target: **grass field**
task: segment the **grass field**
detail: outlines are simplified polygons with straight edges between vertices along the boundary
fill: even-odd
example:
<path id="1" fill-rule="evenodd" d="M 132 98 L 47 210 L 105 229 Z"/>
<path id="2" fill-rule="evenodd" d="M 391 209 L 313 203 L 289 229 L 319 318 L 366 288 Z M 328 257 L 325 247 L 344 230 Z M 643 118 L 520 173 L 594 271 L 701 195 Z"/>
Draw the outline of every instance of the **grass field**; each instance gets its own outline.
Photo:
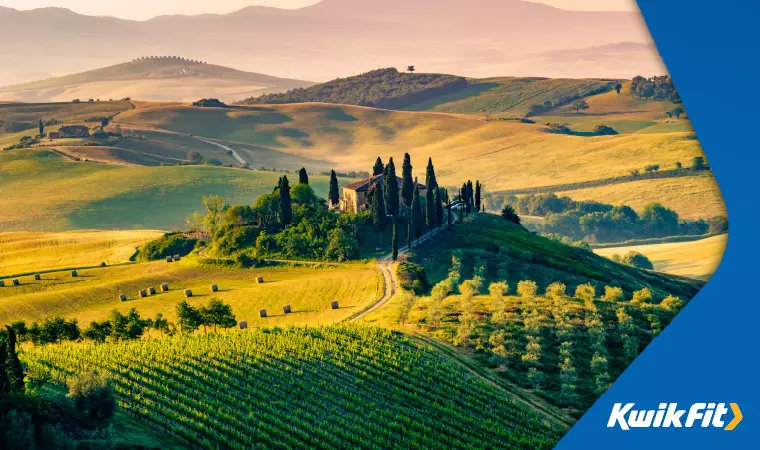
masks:
<path id="1" fill-rule="evenodd" d="M 161 236 L 162 232 L 152 231 L 72 231 L 74 232 L 54 233 L 24 232 L 0 233 L 0 276 L 27 273 L 35 271 L 47 271 L 56 269 L 95 266 L 101 263 L 116 264 L 128 262 L 135 254 L 138 247 L 150 240 Z"/>
<path id="2" fill-rule="evenodd" d="M 587 79 L 565 79 L 519 78 L 506 77 L 502 78 L 470 79 L 468 87 L 458 92 L 433 99 L 405 108 L 410 111 L 431 111 L 462 114 L 485 115 L 496 117 L 522 118 L 527 114 L 531 106 L 553 100 L 563 96 L 573 95 L 580 91 L 599 89 L 613 84 L 609 80 Z"/>
<path id="3" fill-rule="evenodd" d="M 132 167 L 73 161 L 49 150 L 16 150 L 0 153 L 0 176 L 4 180 L 0 187 L 0 231 L 62 231 L 76 229 L 158 229 L 165 230 L 184 229 L 186 220 L 195 212 L 202 209 L 202 197 L 213 194 L 222 196 L 227 202 L 252 204 L 259 195 L 272 190 L 281 174 L 204 166 Z M 327 195 L 328 177 L 312 176 L 311 183 L 318 195 Z M 32 209 L 29 204 L 32 199 L 35 203 Z"/>
<path id="4" fill-rule="evenodd" d="M 410 152 L 417 176 L 424 176 L 424 163 L 433 156 L 439 181 L 445 185 L 459 185 L 466 179 L 479 179 L 491 190 L 541 186 L 624 175 L 650 164 L 672 167 L 678 161 L 687 162 L 703 153 L 692 133 L 634 134 L 601 137 L 571 136 L 549 133 L 544 126 L 502 121 L 485 121 L 479 117 L 438 113 L 386 111 L 368 108 L 320 104 L 281 105 L 230 109 L 199 108 L 154 104 L 120 115 L 117 120 L 123 126 L 154 127 L 232 142 L 245 144 L 286 154 L 309 158 L 342 170 L 369 170 L 378 155 L 401 162 L 404 152 Z"/>
<path id="5" fill-rule="evenodd" d="M 639 211 L 647 204 L 653 202 L 658 202 L 669 208 L 674 209 L 682 219 L 692 219 L 707 218 L 720 215 L 727 216 L 726 207 L 718 185 L 712 175 L 701 176 L 635 181 L 627 183 L 561 192 L 556 195 L 566 195 L 577 201 L 592 200 L 615 205 L 625 204 Z"/>
<path id="6" fill-rule="evenodd" d="M 274 267 L 250 270 L 202 268 L 194 258 L 186 258 L 176 263 L 157 262 L 81 270 L 74 279 L 68 271 L 43 274 L 41 281 L 34 281 L 31 276 L 22 277 L 20 286 L 0 288 L 0 323 L 9 323 L 16 320 L 39 320 L 56 315 L 78 319 L 83 327 L 93 320 L 103 319 L 114 309 L 125 312 L 134 307 L 145 317 L 153 317 L 159 312 L 174 320 L 176 305 L 184 299 L 183 289 L 192 289 L 194 296 L 188 301 L 195 306 L 216 297 L 231 305 L 238 320 L 245 320 L 253 327 L 334 323 L 346 318 L 380 298 L 383 290 L 382 277 L 374 265 L 356 264 L 321 268 L 305 267 Z M 171 291 L 146 298 L 139 299 L 138 291 L 152 286 L 157 288 L 163 283 L 168 283 Z M 293 313 L 287 316 L 282 313 L 282 305 L 292 305 Z M 267 309 L 270 317 L 265 319 L 259 318 L 259 309 Z M 330 306 L 332 300 L 339 300 L 340 308 L 333 311 Z M 220 291 L 214 294 L 210 292 L 210 284 L 218 284 Z M 127 295 L 129 301 L 121 302 L 118 297 L 121 293 Z M 264 277 L 265 283 L 257 284 L 255 279 L 258 275 Z"/>
<path id="7" fill-rule="evenodd" d="M 101 117 L 112 117 L 121 112 L 131 109 L 132 105 L 125 101 L 115 101 L 89 102 L 85 101 L 81 103 L 14 103 L 0 104 L 0 121 L 22 124 L 28 124 L 28 130 L 36 130 L 40 118 L 45 122 L 53 120 L 66 124 L 76 124 L 88 122 L 94 125 L 99 123 Z"/>
<path id="8" fill-rule="evenodd" d="M 122 409 L 186 441 L 188 448 L 208 449 L 223 448 L 354 448 L 361 449 L 406 448 L 446 449 L 507 448 L 551 449 L 564 430 L 546 423 L 544 417 L 511 399 L 508 394 L 463 371 L 461 367 L 428 348 L 384 329 L 354 326 L 339 326 L 236 332 L 190 338 L 178 336 L 170 339 L 98 345 L 77 344 L 29 349 L 22 358 L 34 368 L 46 367 L 57 381 L 68 381 L 73 370 L 93 370 L 111 375 Z"/>
<path id="9" fill-rule="evenodd" d="M 697 241 L 658 244 L 598 249 L 593 250 L 597 254 L 608 257 L 614 254 L 624 255 L 630 251 L 636 251 L 648 257 L 653 264 L 656 271 L 698 279 L 708 280 L 717 269 L 722 258 L 727 243 L 728 235 L 724 234 Z"/>

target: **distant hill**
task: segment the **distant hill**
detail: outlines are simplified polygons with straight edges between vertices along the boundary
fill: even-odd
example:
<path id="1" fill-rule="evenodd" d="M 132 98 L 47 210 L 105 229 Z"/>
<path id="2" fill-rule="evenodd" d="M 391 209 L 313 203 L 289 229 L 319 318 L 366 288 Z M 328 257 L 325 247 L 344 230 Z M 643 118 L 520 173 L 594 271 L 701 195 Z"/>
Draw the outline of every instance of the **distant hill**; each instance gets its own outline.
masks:
<path id="1" fill-rule="evenodd" d="M 187 101 L 196 100 L 202 97 L 212 97 L 227 101 L 238 100 L 245 97 L 285 91 L 291 89 L 312 86 L 311 82 L 279 78 L 263 74 L 246 72 L 203 62 L 176 57 L 150 57 L 136 59 L 130 62 L 91 71 L 0 88 L 0 99 L 29 102 L 69 101 L 73 99 L 116 99 L 130 97 L 142 100 Z"/>
<path id="2" fill-rule="evenodd" d="M 14 44 L 0 47 L 0 85 L 29 82 L 29 74 L 42 73 L 64 74 L 102 67 L 146 55 L 186 55 L 249 71 L 273 70 L 285 77 L 323 81 L 380 67 L 416 65 L 418 70 L 430 73 L 454 73 L 471 77 L 487 77 L 496 75 L 570 77 L 601 77 L 630 78 L 642 72 L 655 73 L 652 66 L 663 67 L 656 50 L 650 47 L 636 50 L 636 65 L 631 64 L 632 51 L 611 51 L 603 46 L 624 42 L 651 45 L 651 39 L 640 13 L 568 11 L 533 2 L 513 0 L 325 0 L 315 5 L 295 10 L 253 7 L 224 15 L 183 16 L 181 6 L 175 15 L 140 21 L 80 15 L 62 8 L 47 8 L 25 11 L 0 7 L 0 40 Z"/>
<path id="3" fill-rule="evenodd" d="M 376 70 L 348 78 L 341 78 L 325 83 L 306 88 L 295 89 L 282 94 L 271 94 L 244 100 L 242 104 L 275 104 L 317 102 L 343 104 L 391 109 L 397 109 L 426 100 L 459 91 L 467 87 L 468 83 L 465 78 L 448 75 L 401 73 L 394 68 Z"/>

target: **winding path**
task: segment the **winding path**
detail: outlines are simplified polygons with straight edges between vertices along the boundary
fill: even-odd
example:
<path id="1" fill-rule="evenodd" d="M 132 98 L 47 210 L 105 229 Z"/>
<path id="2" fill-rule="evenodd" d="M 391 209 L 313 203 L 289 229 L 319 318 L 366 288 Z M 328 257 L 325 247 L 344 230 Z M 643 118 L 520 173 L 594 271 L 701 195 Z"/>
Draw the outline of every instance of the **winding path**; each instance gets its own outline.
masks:
<path id="1" fill-rule="evenodd" d="M 243 166 L 249 163 L 243 159 L 235 150 L 230 147 L 208 139 L 199 137 L 193 137 L 198 140 L 221 148 L 231 153 L 234 158 Z"/>

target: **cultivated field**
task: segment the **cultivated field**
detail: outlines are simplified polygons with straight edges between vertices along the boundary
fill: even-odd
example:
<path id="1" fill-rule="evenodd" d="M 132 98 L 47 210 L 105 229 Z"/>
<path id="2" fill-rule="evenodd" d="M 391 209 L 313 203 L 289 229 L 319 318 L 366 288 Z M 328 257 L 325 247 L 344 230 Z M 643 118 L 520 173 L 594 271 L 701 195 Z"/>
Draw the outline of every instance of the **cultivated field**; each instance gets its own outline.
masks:
<path id="1" fill-rule="evenodd" d="M 656 271 L 698 279 L 708 280 L 717 269 L 723 256 L 727 241 L 729 235 L 725 234 L 696 241 L 658 244 L 611 248 L 595 249 L 594 252 L 600 255 L 608 257 L 614 254 L 624 255 L 630 251 L 636 251 L 648 257 L 653 264 Z"/>
<path id="2" fill-rule="evenodd" d="M 248 270 L 203 268 L 194 258 L 186 258 L 176 263 L 159 262 L 80 270 L 74 279 L 68 271 L 43 274 L 39 282 L 28 276 L 20 278 L 21 285 L 0 288 L 0 323 L 9 323 L 16 320 L 37 321 L 58 315 L 68 318 L 76 318 L 83 327 L 93 320 L 102 320 L 115 308 L 124 313 L 134 307 L 146 318 L 162 313 L 174 322 L 176 305 L 184 299 L 184 289 L 191 289 L 194 295 L 189 301 L 192 305 L 202 304 L 215 297 L 231 305 L 238 320 L 246 320 L 251 327 L 330 324 L 346 318 L 379 299 L 383 291 L 382 277 L 374 265 L 356 264 L 320 268 L 306 267 L 274 267 Z M 158 295 L 139 299 L 138 291 L 152 286 L 158 289 Z M 283 315 L 282 305 L 292 305 L 293 314 Z M 162 294 L 158 288 L 163 282 L 170 285 L 170 291 Z M 266 309 L 271 317 L 264 319 L 259 317 L 259 309 Z M 211 294 L 210 284 L 219 284 L 219 292 Z M 332 300 L 339 300 L 340 309 L 331 309 Z M 118 298 L 121 293 L 127 295 L 129 301 L 121 302 Z M 254 279 L 260 275 L 266 282 L 260 285 Z"/>
<path id="3" fill-rule="evenodd" d="M 162 236 L 160 231 L 74 231 L 61 233 L 21 232 L 0 233 L 0 277 L 37 271 L 47 271 L 57 269 L 95 266 L 101 263 L 114 264 L 129 262 L 141 245 L 150 240 Z"/>
<path id="4" fill-rule="evenodd" d="M 646 180 L 555 193 L 560 196 L 565 195 L 577 201 L 590 200 L 616 205 L 626 204 L 639 212 L 647 203 L 658 202 L 676 211 L 681 219 L 692 219 L 707 218 L 720 215 L 727 216 L 725 204 L 719 187 L 712 175 Z"/>
<path id="5" fill-rule="evenodd" d="M 202 197 L 213 194 L 222 196 L 227 202 L 251 204 L 263 193 L 271 192 L 281 174 L 275 173 L 201 166 L 133 167 L 71 160 L 52 151 L 32 149 L 0 152 L 0 176 L 4 180 L 0 186 L 0 231 L 62 231 L 76 229 L 155 229 L 168 230 L 185 229 L 185 222 L 194 212 L 203 209 Z M 318 195 L 327 196 L 328 177 L 313 176 L 310 183 Z M 34 200 L 34 207 L 30 207 L 30 200 Z"/>
<path id="6" fill-rule="evenodd" d="M 179 336 L 163 340 L 98 345 L 71 344 L 30 349 L 23 355 L 26 362 L 34 367 L 46 367 L 59 382 L 69 380 L 71 370 L 94 370 L 111 375 L 122 408 L 188 442 L 191 448 L 341 448 L 379 449 L 396 447 L 440 449 L 502 448 L 551 449 L 564 430 L 546 423 L 544 417 L 510 399 L 508 394 L 486 383 L 430 349 L 418 345 L 385 329 L 353 326 L 237 332 L 190 338 Z"/>

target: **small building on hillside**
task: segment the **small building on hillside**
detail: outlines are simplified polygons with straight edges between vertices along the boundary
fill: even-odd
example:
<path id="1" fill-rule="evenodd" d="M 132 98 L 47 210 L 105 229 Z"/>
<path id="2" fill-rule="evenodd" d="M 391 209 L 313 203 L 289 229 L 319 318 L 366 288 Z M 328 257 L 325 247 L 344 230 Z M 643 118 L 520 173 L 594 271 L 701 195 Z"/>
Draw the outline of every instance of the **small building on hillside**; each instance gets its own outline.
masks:
<path id="1" fill-rule="evenodd" d="M 372 177 L 355 182 L 342 187 L 342 197 L 339 201 L 338 205 L 332 205 L 332 207 L 343 212 L 354 213 L 365 211 L 369 209 L 369 192 L 377 186 L 383 186 L 384 180 L 382 175 L 377 175 Z M 396 176 L 399 189 L 399 197 L 400 205 L 403 201 L 401 187 L 404 179 Z M 426 186 L 415 182 L 417 188 L 423 198 L 426 194 Z"/>
<path id="2" fill-rule="evenodd" d="M 58 132 L 50 132 L 48 135 L 49 139 L 52 140 L 56 139 L 60 139 L 60 133 Z"/>
<path id="3" fill-rule="evenodd" d="M 61 127 L 58 133 L 58 138 L 82 138 L 90 136 L 89 128 L 85 126 L 77 125 L 70 126 L 65 126 Z"/>

